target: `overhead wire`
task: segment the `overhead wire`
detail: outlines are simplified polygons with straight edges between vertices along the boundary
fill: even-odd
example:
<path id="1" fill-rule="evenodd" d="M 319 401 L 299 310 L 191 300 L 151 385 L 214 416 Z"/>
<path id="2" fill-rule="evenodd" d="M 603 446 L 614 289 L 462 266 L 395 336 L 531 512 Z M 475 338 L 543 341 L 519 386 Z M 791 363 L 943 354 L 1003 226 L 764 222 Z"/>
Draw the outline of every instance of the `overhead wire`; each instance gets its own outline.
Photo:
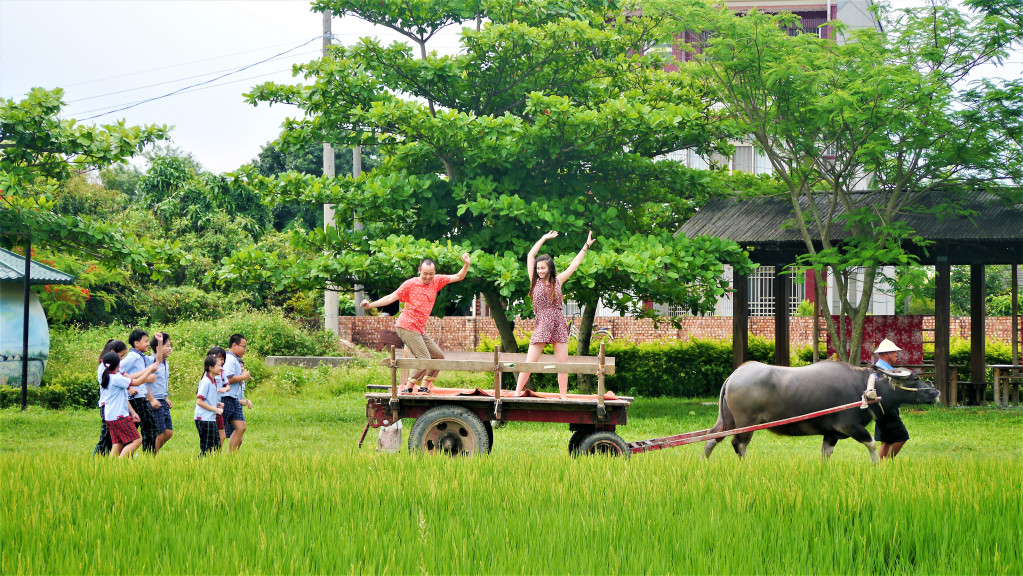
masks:
<path id="1" fill-rule="evenodd" d="M 232 67 L 194 75 L 141 86 L 102 94 L 94 95 L 67 101 L 68 104 L 90 100 L 131 92 L 142 90 L 168 84 L 180 82 L 236 69 Z M 321 53 L 319 50 L 303 52 L 293 55 L 296 56 Z M 282 59 L 284 57 L 277 57 L 267 61 Z"/>
<path id="2" fill-rule="evenodd" d="M 229 81 L 206 86 L 199 86 L 178 92 L 178 94 L 188 94 L 200 91 L 212 89 L 239 83 L 255 79 L 271 76 L 285 72 L 290 71 L 290 67 L 269 72 Z M 130 105 L 137 105 L 148 101 L 148 99 L 144 99 L 131 102 L 122 103 L 76 112 L 76 114 L 88 114 L 122 106 L 132 107 Z"/>
<path id="3" fill-rule="evenodd" d="M 315 41 L 324 39 L 322 35 L 312 38 L 294 47 L 259 61 L 236 69 L 208 80 L 180 88 L 165 94 L 141 100 L 104 112 L 78 120 L 83 122 L 129 109 L 147 103 L 165 98 L 202 86 L 215 82 L 221 79 L 238 73 L 274 59 L 303 47 Z"/>
<path id="4" fill-rule="evenodd" d="M 73 87 L 115 79 L 138 75 L 185 66 L 197 63 L 221 59 L 239 55 L 262 51 L 283 46 L 290 46 L 294 44 L 294 41 L 291 42 L 281 43 L 243 51 L 205 58 L 143 70 L 74 83 L 64 85 L 65 88 Z M 321 36 L 316 38 L 323 38 Z"/>

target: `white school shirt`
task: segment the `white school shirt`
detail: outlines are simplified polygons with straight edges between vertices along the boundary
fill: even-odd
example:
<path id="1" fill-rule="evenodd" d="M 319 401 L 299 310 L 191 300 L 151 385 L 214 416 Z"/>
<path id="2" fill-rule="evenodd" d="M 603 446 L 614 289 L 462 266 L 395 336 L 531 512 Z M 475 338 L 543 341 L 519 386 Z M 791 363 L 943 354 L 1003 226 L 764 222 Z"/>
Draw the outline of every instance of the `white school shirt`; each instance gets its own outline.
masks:
<path id="1" fill-rule="evenodd" d="M 98 366 L 97 373 L 97 383 L 100 385 L 99 390 L 99 397 L 98 406 L 103 408 L 104 402 L 105 390 L 101 387 L 103 373 L 106 369 L 104 364 L 101 361 Z"/>
<path id="2" fill-rule="evenodd" d="M 197 399 L 201 399 L 210 405 L 216 407 L 220 401 L 220 394 L 217 389 L 217 384 L 204 374 L 199 383 L 197 389 Z M 212 421 L 216 422 L 216 412 L 208 410 L 199 405 L 197 401 L 194 412 L 194 419 L 208 422 Z"/>
<path id="3" fill-rule="evenodd" d="M 238 375 L 244 370 L 239 359 L 240 358 L 229 352 L 226 355 L 226 360 L 224 364 L 222 374 L 225 380 Z M 241 381 L 230 384 L 230 390 L 222 395 L 240 400 L 244 398 L 244 389 L 245 381 Z"/>
<path id="4" fill-rule="evenodd" d="M 128 404 L 127 388 L 131 385 L 131 380 L 121 373 L 113 373 L 109 375 L 109 381 L 108 386 L 105 390 L 106 396 L 103 400 L 105 404 L 104 417 L 105 421 L 113 421 L 126 416 L 130 416 Z"/>
<path id="5" fill-rule="evenodd" d="M 136 349 L 130 348 L 125 358 L 120 364 L 120 371 L 124 374 L 134 374 L 142 371 L 149 366 L 151 362 L 148 357 L 144 355 Z M 145 382 L 138 385 L 138 394 L 133 398 L 144 398 L 147 394 L 148 388 Z"/>

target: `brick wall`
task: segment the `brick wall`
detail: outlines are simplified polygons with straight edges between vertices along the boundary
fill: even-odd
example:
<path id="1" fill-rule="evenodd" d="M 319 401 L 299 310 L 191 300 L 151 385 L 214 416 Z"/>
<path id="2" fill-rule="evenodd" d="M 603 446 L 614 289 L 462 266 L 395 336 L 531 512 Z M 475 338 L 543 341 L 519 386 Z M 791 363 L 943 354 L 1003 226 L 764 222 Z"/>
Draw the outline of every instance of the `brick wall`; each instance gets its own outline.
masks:
<path id="1" fill-rule="evenodd" d="M 655 328 L 653 320 L 630 317 L 597 317 L 594 323 L 595 328 L 609 327 L 615 339 L 642 342 L 662 340 L 698 338 L 711 339 L 731 339 L 732 317 L 681 317 L 682 329 L 677 329 L 669 322 L 662 322 Z M 436 340 L 443 350 L 475 350 L 482 335 L 497 339 L 499 335 L 493 320 L 487 317 L 464 317 L 451 316 L 443 318 L 431 317 L 427 326 L 427 333 Z M 343 317 L 339 319 L 340 337 L 373 348 L 381 330 L 393 330 L 395 317 Z M 813 318 L 793 316 L 790 320 L 790 342 L 792 346 L 811 345 L 813 338 Z M 989 317 L 986 321 L 987 338 L 1011 343 L 1010 317 Z M 757 316 L 749 319 L 749 334 L 774 339 L 774 317 Z M 969 339 L 970 335 L 970 317 L 951 318 L 951 335 Z M 531 319 L 516 320 L 515 333 L 521 337 L 532 331 L 535 321 Z M 924 328 L 934 330 L 934 317 L 924 317 Z M 576 326 L 582 322 L 576 318 Z"/>

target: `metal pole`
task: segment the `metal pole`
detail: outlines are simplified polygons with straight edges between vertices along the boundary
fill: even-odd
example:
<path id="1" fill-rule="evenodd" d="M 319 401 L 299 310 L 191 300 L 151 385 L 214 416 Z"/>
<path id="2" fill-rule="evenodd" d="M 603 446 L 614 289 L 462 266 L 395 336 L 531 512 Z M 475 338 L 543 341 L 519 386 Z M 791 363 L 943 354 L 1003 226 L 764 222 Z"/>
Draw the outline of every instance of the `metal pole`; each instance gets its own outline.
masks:
<path id="1" fill-rule="evenodd" d="M 361 176 L 362 170 L 362 163 L 361 146 L 355 146 L 353 149 L 353 165 L 352 172 L 353 180 L 357 180 Z M 360 304 L 364 297 L 363 285 L 357 284 L 354 288 L 354 293 L 355 315 L 358 317 L 364 316 L 364 311 Z M 357 232 L 362 230 L 363 226 L 358 218 L 357 212 L 353 211 L 353 230 Z"/>
<path id="2" fill-rule="evenodd" d="M 30 273 L 31 257 L 31 238 L 26 235 L 25 253 L 24 290 L 23 315 L 23 338 L 22 361 L 22 382 L 21 409 L 25 412 L 27 405 L 28 362 L 29 340 L 29 314 L 30 292 L 31 277 Z"/>
<path id="3" fill-rule="evenodd" d="M 337 336 L 339 332 L 338 303 L 338 292 L 327 288 L 324 292 L 324 328 Z M 323 148 L 323 175 L 331 178 L 335 176 L 334 150 L 330 143 L 324 141 Z M 322 15 L 323 31 L 323 57 L 326 58 L 331 44 L 331 24 L 332 14 L 330 10 L 325 10 Z M 325 230 L 334 225 L 335 221 L 335 214 L 333 205 L 324 203 L 323 210 Z M 362 308 L 356 305 L 357 310 Z"/>

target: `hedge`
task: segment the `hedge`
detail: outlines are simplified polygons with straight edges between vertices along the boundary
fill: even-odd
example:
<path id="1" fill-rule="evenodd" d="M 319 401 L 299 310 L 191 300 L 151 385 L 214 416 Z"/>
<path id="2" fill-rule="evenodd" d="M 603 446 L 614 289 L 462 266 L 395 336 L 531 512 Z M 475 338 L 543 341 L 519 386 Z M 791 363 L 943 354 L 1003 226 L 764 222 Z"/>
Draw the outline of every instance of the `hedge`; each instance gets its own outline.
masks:
<path id="1" fill-rule="evenodd" d="M 618 394 L 648 397 L 670 396 L 681 397 L 716 397 L 724 381 L 732 371 L 732 344 L 730 340 L 693 339 L 688 341 L 665 341 L 636 344 L 624 341 L 613 341 L 606 344 L 606 355 L 614 357 L 616 362 L 616 373 L 605 378 L 606 387 Z M 754 335 L 749 342 L 750 359 L 767 363 L 774 362 L 774 342 Z M 539 390 L 557 390 L 556 374 L 531 375 L 533 386 Z M 478 351 L 492 351 L 499 341 L 483 338 Z M 527 338 L 517 340 L 519 352 L 526 353 L 530 342 Z M 600 342 L 591 344 L 590 355 L 598 355 Z M 569 341 L 569 355 L 575 355 L 576 341 Z M 548 346 L 544 353 L 553 353 L 553 346 Z"/>
<path id="2" fill-rule="evenodd" d="M 192 386 L 202 376 L 202 360 L 207 350 L 215 344 L 226 348 L 231 334 L 240 333 L 247 337 L 246 366 L 254 376 L 250 390 L 267 380 L 263 357 L 271 355 L 304 356 L 340 356 L 337 342 L 332 333 L 306 331 L 279 312 L 245 312 L 213 321 L 185 321 L 172 324 L 141 326 L 150 333 L 159 330 L 170 334 L 173 351 L 170 357 L 172 390 Z M 98 389 L 95 376 L 99 353 L 107 340 L 112 338 L 125 340 L 133 327 L 119 326 L 106 326 L 89 329 L 56 329 L 52 331 L 50 356 L 41 386 L 28 392 L 28 402 L 53 409 L 72 408 L 95 408 L 98 401 Z M 20 388 L 0 388 L 0 409 L 21 404 Z"/>

